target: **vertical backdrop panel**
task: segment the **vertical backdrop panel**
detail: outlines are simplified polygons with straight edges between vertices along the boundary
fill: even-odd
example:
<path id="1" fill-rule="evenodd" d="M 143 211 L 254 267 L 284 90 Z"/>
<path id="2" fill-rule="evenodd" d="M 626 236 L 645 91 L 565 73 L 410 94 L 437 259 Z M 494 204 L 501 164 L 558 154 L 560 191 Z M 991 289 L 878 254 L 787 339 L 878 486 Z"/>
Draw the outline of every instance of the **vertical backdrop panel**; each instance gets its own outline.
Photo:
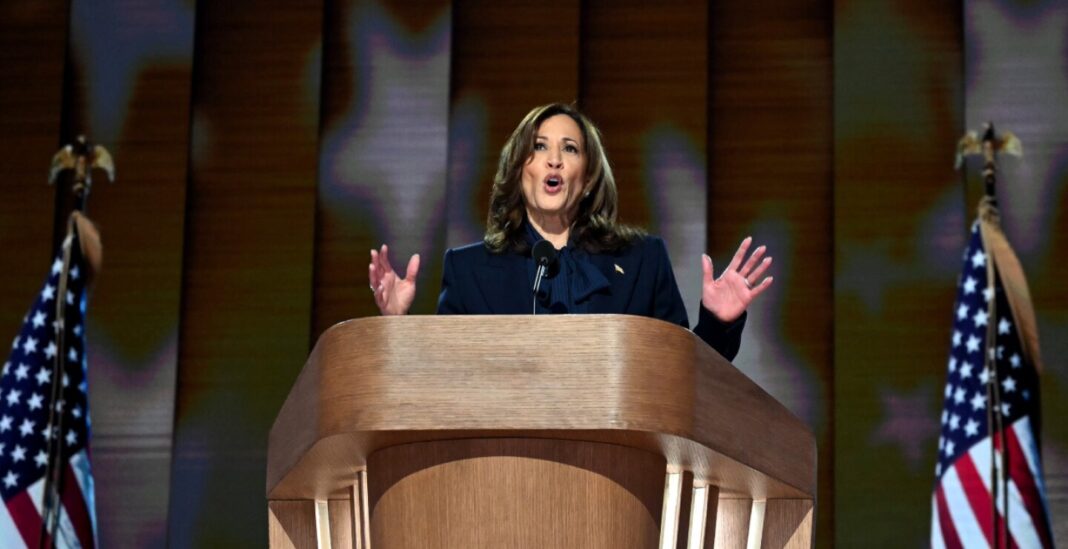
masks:
<path id="1" fill-rule="evenodd" d="M 307 355 L 311 315 L 321 40 L 323 8 L 321 0 L 246 1 L 198 3 L 191 151 L 192 155 L 188 192 L 174 451 L 168 544 L 173 547 L 265 546 L 268 540 L 264 488 L 267 431 Z"/>
<path id="2" fill-rule="evenodd" d="M 1023 158 L 1002 154 L 999 158 L 998 195 L 1003 227 L 1027 274 L 1038 324 L 1045 367 L 1041 379 L 1043 460 L 1048 501 L 1055 539 L 1061 545 L 1068 543 L 1068 423 L 1061 419 L 1068 416 L 1068 371 L 1063 357 L 1068 356 L 1068 236 L 1068 112 L 1068 5 L 1056 2 L 1031 4 L 1001 0 L 967 2 L 964 7 L 965 117 L 968 129 L 980 129 L 983 123 L 991 121 L 999 132 L 1012 131 L 1023 141 Z M 980 160 L 968 163 L 971 197 L 968 207 L 972 208 L 983 188 L 979 178 Z"/>
<path id="3" fill-rule="evenodd" d="M 67 0 L 38 1 L 32 0 L 16 0 L 0 4 L 0 150 L 4 151 L 4 160 L 0 164 L 0 257 L 0 342 L 7 343 L 18 334 L 23 318 L 41 288 L 52 258 L 52 225 L 55 190 L 46 184 L 50 158 L 58 150 L 69 10 Z M 5 356 L 10 349 L 4 345 Z"/>
<path id="4" fill-rule="evenodd" d="M 642 226 L 665 239 L 691 323 L 696 323 L 701 282 L 701 255 L 705 250 L 707 157 L 708 5 L 703 1 L 681 1 L 653 4 L 644 2 L 591 0 L 583 4 L 580 91 L 580 103 L 604 133 L 604 142 L 619 188 L 622 221 Z"/>
<path id="5" fill-rule="evenodd" d="M 819 473 L 816 539 L 825 544 L 833 540 L 834 496 L 833 290 L 832 87 L 832 46 L 831 5 L 827 0 L 781 1 L 758 4 L 737 0 L 714 3 L 710 16 L 710 98 L 708 219 L 710 245 L 718 275 L 725 267 L 742 238 L 752 234 L 754 243 L 768 245 L 774 284 L 751 308 L 741 353 L 734 363 L 811 427 L 817 436 Z"/>
<path id="6" fill-rule="evenodd" d="M 410 255 L 420 253 L 422 262 L 413 314 L 434 311 L 445 232 L 445 204 L 451 16 L 449 3 L 441 0 L 413 2 L 366 0 L 327 1 L 319 165 L 313 339 L 335 322 L 378 313 L 368 283 L 369 249 L 388 243 L 394 268 L 403 275 Z"/>
<path id="7" fill-rule="evenodd" d="M 554 0 L 547 3 L 505 2 L 489 5 L 477 2 L 458 2 L 453 9 L 453 27 L 449 132 L 448 203 L 448 247 L 479 241 L 484 233 L 489 197 L 502 145 L 523 116 L 533 107 L 553 102 L 569 103 L 578 99 L 580 10 L 577 2 Z M 437 281 L 427 280 L 428 286 L 437 286 Z"/>
<path id="8" fill-rule="evenodd" d="M 87 327 L 93 467 L 96 479 L 100 542 L 105 545 L 143 546 L 164 544 L 166 537 L 172 440 L 187 172 L 194 21 L 194 7 L 182 0 L 147 2 L 73 0 L 71 4 L 70 57 L 62 137 L 67 144 L 80 134 L 110 150 L 116 165 L 117 181 L 112 186 L 101 171 L 95 171 L 87 212 L 99 228 L 103 245 L 103 267 L 88 305 Z"/>
<path id="9" fill-rule="evenodd" d="M 835 377 L 835 540 L 844 546 L 878 545 L 915 546 L 928 544 L 940 416 L 948 357 L 953 303 L 967 227 L 975 205 L 966 205 L 960 177 L 953 169 L 954 149 L 963 124 L 961 4 L 902 1 L 836 1 L 834 5 L 834 107 Z"/>

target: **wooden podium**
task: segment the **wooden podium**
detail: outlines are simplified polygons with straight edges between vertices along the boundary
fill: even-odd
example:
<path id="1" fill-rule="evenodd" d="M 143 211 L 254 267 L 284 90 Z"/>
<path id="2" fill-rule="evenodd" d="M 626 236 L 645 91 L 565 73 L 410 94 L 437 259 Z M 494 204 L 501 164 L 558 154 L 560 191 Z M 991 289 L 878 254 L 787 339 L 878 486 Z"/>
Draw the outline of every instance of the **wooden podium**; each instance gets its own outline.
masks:
<path id="1" fill-rule="evenodd" d="M 797 418 L 691 332 L 663 321 L 626 315 L 565 315 L 561 316 L 422 316 L 365 318 L 337 324 L 321 336 L 279 413 L 268 437 L 267 484 L 270 547 L 444 548 L 811 547 L 817 470 L 815 437 Z"/>

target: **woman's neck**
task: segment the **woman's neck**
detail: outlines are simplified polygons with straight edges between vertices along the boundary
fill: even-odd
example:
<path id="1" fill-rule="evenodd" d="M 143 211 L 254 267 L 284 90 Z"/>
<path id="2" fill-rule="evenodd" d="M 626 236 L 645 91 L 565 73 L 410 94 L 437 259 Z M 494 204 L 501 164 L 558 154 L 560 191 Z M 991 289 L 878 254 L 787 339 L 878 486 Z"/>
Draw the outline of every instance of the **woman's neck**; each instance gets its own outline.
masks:
<path id="1" fill-rule="evenodd" d="M 539 234 L 551 243 L 557 249 L 562 249 L 567 245 L 570 233 L 570 223 L 557 216 L 537 216 L 528 210 L 528 220 Z"/>

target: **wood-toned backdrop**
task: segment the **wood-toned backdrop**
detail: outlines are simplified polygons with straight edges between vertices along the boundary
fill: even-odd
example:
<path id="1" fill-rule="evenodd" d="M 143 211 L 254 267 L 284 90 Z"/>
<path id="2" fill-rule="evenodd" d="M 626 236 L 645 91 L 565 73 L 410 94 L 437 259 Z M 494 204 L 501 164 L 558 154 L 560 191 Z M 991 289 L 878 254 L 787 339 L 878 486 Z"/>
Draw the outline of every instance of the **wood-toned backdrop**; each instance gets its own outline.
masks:
<path id="1" fill-rule="evenodd" d="M 1004 161 L 1001 193 L 1006 229 L 1030 277 L 1047 364 L 1042 390 L 1047 418 L 1068 413 L 1068 285 L 1065 203 L 1068 105 L 1063 48 L 1068 7 L 1006 0 L 936 3 L 915 0 L 683 1 L 488 2 L 333 0 L 196 2 L 185 0 L 10 0 L 0 5 L 0 251 L 0 334 L 14 334 L 50 262 L 57 192 L 44 179 L 50 155 L 80 132 L 111 149 L 119 170 L 115 186 L 98 179 L 88 210 L 104 237 L 104 268 L 90 302 L 88 323 L 93 451 L 101 541 L 106 546 L 244 546 L 265 544 L 264 469 L 267 429 L 318 334 L 339 320 L 375 314 L 366 276 L 367 250 L 385 240 L 399 261 L 417 251 L 424 257 L 416 313 L 433 312 L 444 248 L 479 239 L 499 147 L 521 116 L 535 104 L 575 100 L 601 127 L 619 181 L 624 218 L 666 238 L 691 316 L 698 303 L 699 254 L 706 249 L 721 268 L 746 234 L 770 245 L 776 285 L 753 309 L 737 365 L 814 428 L 820 446 L 817 545 L 923 545 L 928 533 L 939 416 L 959 255 L 979 191 L 978 179 L 952 171 L 952 155 L 959 134 L 989 119 L 1021 136 L 1028 156 Z M 1068 541 L 1068 427 L 1047 420 L 1044 435 L 1046 478 L 1058 541 Z"/>

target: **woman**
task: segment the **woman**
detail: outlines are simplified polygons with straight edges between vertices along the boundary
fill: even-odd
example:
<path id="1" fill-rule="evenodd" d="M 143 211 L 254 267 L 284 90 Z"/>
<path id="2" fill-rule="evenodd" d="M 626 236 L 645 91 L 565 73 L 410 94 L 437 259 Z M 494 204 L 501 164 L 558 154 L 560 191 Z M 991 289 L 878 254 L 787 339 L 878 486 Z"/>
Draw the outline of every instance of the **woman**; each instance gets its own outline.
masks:
<path id="1" fill-rule="evenodd" d="M 690 327 L 663 241 L 617 222 L 617 189 L 597 128 L 571 105 L 552 104 L 534 108 L 520 123 L 503 147 L 492 191 L 484 241 L 446 251 L 439 314 L 619 313 L 648 316 Z M 771 262 L 762 245 L 746 258 L 752 238 L 744 239 L 725 272 L 716 280 L 709 255 L 703 255 L 703 285 L 699 321 L 693 331 L 729 360 L 736 356 L 748 304 L 772 284 L 772 277 L 762 278 Z M 391 267 L 386 244 L 379 250 L 372 250 L 369 277 L 377 306 L 384 315 L 406 314 L 414 299 L 420 256 L 412 256 L 403 279 Z M 532 296 L 536 268 L 530 249 L 542 239 L 549 241 L 559 253 L 536 296 Z"/>

